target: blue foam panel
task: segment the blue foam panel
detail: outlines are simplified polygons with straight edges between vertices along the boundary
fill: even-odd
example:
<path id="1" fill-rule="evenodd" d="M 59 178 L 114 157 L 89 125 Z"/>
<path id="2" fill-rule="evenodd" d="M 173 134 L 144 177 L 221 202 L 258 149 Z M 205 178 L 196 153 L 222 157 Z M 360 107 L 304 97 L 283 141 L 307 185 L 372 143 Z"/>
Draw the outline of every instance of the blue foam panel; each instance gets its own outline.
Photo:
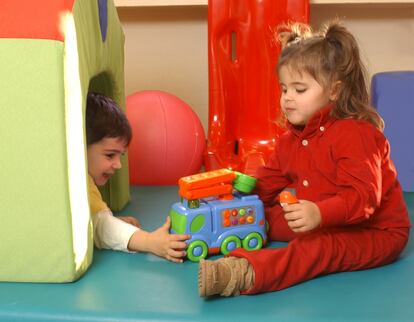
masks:
<path id="1" fill-rule="evenodd" d="M 414 192 L 414 127 L 414 71 L 400 71 L 398 72 L 386 72 L 378 73 L 373 76 L 371 86 L 372 96 L 372 104 L 383 118 L 385 122 L 385 128 L 384 133 L 391 145 L 391 157 L 394 162 L 398 172 L 398 177 L 404 191 L 409 192 Z"/>

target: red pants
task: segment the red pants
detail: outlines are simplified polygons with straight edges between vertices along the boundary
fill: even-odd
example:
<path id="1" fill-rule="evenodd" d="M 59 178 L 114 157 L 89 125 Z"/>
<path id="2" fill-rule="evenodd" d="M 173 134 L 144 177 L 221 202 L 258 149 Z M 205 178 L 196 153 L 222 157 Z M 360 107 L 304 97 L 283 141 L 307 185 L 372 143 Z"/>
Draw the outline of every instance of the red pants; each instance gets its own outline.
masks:
<path id="1" fill-rule="evenodd" d="M 285 241 L 290 241 L 287 247 L 279 248 L 268 248 L 250 252 L 243 249 L 237 249 L 230 253 L 230 256 L 245 257 L 253 267 L 255 272 L 255 283 L 253 287 L 243 294 L 252 294 L 280 290 L 321 275 L 337 272 L 358 270 L 376 267 L 390 263 L 397 259 L 407 242 L 409 233 L 409 228 L 395 228 L 387 230 L 350 226 L 346 227 L 325 229 L 303 234 L 297 234 L 291 231 L 280 212 L 272 214 L 272 209 L 267 209 L 267 218 L 270 228 L 267 235 L 270 240 Z"/>

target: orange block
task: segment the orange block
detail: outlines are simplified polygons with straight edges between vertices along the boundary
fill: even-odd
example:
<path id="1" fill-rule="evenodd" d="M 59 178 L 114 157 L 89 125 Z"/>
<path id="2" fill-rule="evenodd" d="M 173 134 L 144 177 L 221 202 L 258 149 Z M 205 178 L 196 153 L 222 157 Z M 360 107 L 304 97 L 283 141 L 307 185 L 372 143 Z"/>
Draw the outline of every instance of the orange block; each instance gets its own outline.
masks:
<path id="1" fill-rule="evenodd" d="M 208 197 L 212 196 L 231 195 L 231 194 L 233 190 L 233 186 L 230 184 L 224 184 L 222 185 L 218 185 L 205 188 L 203 188 L 191 190 L 180 189 L 179 191 L 179 195 L 184 198 L 191 200 Z"/>
<path id="2" fill-rule="evenodd" d="M 220 169 L 218 170 L 210 171 L 181 178 L 179 182 L 180 189 L 189 190 L 207 187 L 224 183 L 231 182 L 236 178 L 236 174 L 232 171 L 227 169 Z"/>
<path id="3" fill-rule="evenodd" d="M 292 192 L 285 190 L 279 194 L 279 199 L 280 203 L 283 207 L 284 204 L 293 204 L 298 202 L 298 200 Z"/>

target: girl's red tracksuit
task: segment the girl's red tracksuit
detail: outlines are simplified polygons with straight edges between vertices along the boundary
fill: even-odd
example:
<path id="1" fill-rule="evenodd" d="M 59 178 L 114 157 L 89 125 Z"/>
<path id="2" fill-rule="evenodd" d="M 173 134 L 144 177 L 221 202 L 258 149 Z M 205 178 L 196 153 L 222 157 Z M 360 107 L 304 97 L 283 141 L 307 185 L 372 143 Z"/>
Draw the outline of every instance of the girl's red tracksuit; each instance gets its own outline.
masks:
<path id="1" fill-rule="evenodd" d="M 279 241 L 290 241 L 285 248 L 268 248 L 250 252 L 240 249 L 235 250 L 228 255 L 246 258 L 253 266 L 255 273 L 255 282 L 253 287 L 244 294 L 251 294 L 279 290 L 324 274 L 365 269 L 387 264 L 397 259 L 407 242 L 410 224 L 408 214 L 395 168 L 390 158 L 389 143 L 381 132 L 368 122 L 362 120 L 346 119 L 337 120 L 330 116 L 331 106 L 327 106 L 314 116 L 302 130 L 292 126 L 280 137 L 277 148 L 267 165 L 257 171 L 258 184 L 257 192 L 265 204 L 266 217 L 269 224 L 268 239 Z M 290 230 L 284 217 L 284 213 L 277 199 L 278 194 L 286 187 L 294 188 L 298 199 L 313 201 L 319 207 L 321 215 L 321 226 L 312 232 L 296 233 Z"/>

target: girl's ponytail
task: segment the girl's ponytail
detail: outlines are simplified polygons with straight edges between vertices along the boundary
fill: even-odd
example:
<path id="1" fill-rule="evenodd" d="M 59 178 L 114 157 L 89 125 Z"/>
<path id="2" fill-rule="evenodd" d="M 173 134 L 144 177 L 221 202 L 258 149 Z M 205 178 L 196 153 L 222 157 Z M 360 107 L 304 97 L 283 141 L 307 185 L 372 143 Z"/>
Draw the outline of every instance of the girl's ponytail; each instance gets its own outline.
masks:
<path id="1" fill-rule="evenodd" d="M 333 111 L 333 115 L 338 118 L 348 118 L 363 119 L 369 121 L 382 131 L 383 127 L 383 121 L 376 111 L 369 105 L 369 97 L 367 83 L 366 70 L 361 59 L 358 44 L 354 36 L 341 24 L 337 21 L 332 21 L 323 27 L 321 34 L 334 52 L 334 56 L 336 69 L 336 79 L 341 82 L 340 94 L 336 103 L 337 107 Z"/>
<path id="2" fill-rule="evenodd" d="M 312 36 L 312 30 L 310 26 L 302 23 L 288 23 L 282 25 L 278 27 L 276 33 L 277 37 L 277 41 L 280 43 L 282 48 L 284 48 L 290 45 L 295 44 L 304 39 L 308 38 Z"/>

